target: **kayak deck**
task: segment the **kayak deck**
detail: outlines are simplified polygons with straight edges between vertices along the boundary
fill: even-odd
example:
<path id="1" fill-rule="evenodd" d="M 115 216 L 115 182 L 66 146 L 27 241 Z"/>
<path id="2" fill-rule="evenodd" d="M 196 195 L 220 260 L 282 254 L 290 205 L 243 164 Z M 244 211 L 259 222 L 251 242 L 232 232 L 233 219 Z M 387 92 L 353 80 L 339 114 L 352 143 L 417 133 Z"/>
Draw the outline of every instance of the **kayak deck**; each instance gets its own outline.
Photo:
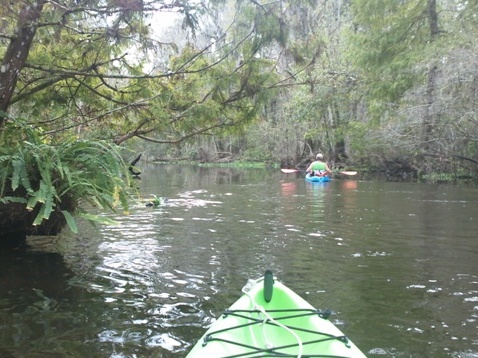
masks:
<path id="1" fill-rule="evenodd" d="M 345 357 L 366 357 L 334 324 L 327 320 L 331 311 L 317 310 L 283 284 L 272 279 L 272 272 L 269 281 L 267 277 L 262 281 L 256 283 L 217 320 L 192 349 L 186 358 L 203 357 Z"/>
<path id="2" fill-rule="evenodd" d="M 306 174 L 305 179 L 310 182 L 328 182 L 330 181 L 330 177 L 326 176 L 315 176 L 308 174 Z"/>

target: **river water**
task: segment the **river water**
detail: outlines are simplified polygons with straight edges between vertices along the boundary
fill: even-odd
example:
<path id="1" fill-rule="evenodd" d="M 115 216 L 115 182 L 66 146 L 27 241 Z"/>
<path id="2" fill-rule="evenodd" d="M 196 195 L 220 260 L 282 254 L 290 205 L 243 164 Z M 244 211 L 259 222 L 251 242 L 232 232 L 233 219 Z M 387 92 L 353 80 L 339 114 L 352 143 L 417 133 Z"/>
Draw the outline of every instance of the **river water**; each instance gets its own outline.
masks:
<path id="1" fill-rule="evenodd" d="M 332 321 L 370 357 L 478 357 L 478 239 L 478 189 L 446 185 L 388 182 L 339 177 L 329 183 L 306 183 L 299 174 L 283 174 L 277 170 L 161 166 L 143 167 L 142 179 L 136 181 L 141 195 L 128 213 L 102 214 L 117 221 L 119 225 L 100 225 L 95 228 L 87 223 L 80 223 L 80 234 L 63 233 L 60 237 L 30 239 L 30 248 L 13 252 L 0 252 L 0 357 L 184 357 L 209 324 L 238 297 L 248 279 L 261 277 L 266 269 L 271 269 L 277 278 L 319 309 L 333 309 Z M 160 207 L 146 207 L 144 202 L 154 196 L 165 198 Z"/>

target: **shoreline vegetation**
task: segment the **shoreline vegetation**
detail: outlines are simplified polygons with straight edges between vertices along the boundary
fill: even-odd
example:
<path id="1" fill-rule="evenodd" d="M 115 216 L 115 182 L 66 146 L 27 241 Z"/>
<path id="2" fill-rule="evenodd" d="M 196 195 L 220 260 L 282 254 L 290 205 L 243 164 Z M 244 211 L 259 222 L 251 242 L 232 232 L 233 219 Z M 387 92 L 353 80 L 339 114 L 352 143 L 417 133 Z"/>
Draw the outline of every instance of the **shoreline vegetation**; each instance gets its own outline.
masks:
<path id="1" fill-rule="evenodd" d="M 0 9 L 2 24 L 0 49 L 0 231 L 17 235 L 56 233 L 65 225 L 75 232 L 78 214 L 96 222 L 102 218 L 82 211 L 82 202 L 110 210 L 128 210 L 127 198 L 133 187 L 130 180 L 142 177 L 141 165 L 148 162 L 189 163 L 243 167 L 305 168 L 319 150 L 334 170 L 357 170 L 360 178 L 377 176 L 389 180 L 456 182 L 478 180 L 478 132 L 477 109 L 478 87 L 476 2 L 397 1 L 309 2 L 284 0 L 261 5 L 254 1 L 169 2 L 154 0 L 145 7 L 134 1 L 70 1 L 63 5 L 41 0 L 33 2 L 6 1 Z M 179 18 L 158 32 L 151 20 L 153 15 L 171 13 Z"/>
<path id="2" fill-rule="evenodd" d="M 435 182 L 455 184 L 461 181 L 468 183 L 478 183 L 478 178 L 466 174 L 458 175 L 451 173 L 433 172 L 419 175 L 415 172 L 399 171 L 389 171 L 385 168 L 375 168 L 357 167 L 353 165 L 346 165 L 342 163 L 339 167 L 342 170 L 357 170 L 358 174 L 357 178 L 366 177 L 370 179 L 382 180 L 420 182 L 431 183 L 437 183 Z M 185 159 L 180 160 L 174 159 L 169 159 L 153 160 L 147 161 L 148 164 L 157 165 L 197 165 L 201 167 L 247 168 L 270 169 L 281 171 L 279 170 L 285 167 L 277 163 L 269 163 L 239 160 L 226 162 L 198 162 Z M 292 166 L 293 169 L 305 170 L 308 165 L 301 165 L 299 166 Z"/>

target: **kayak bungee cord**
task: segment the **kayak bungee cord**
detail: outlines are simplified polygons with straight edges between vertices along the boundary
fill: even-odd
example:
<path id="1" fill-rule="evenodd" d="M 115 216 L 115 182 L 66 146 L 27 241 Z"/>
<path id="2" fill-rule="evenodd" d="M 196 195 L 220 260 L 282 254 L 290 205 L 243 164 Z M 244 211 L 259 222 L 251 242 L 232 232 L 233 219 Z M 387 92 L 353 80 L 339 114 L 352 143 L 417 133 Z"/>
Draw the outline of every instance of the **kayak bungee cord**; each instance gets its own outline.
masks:
<path id="1" fill-rule="evenodd" d="M 332 312 L 328 310 L 318 310 L 297 296 L 295 302 L 286 301 L 293 293 L 278 281 L 274 282 L 274 277 L 271 271 L 267 270 L 264 277 L 254 280 L 249 280 L 242 290 L 243 296 L 228 309 L 224 311 L 222 317 L 202 336 L 202 342 L 198 342 L 187 357 L 194 358 L 202 357 L 243 358 L 281 357 L 302 358 L 320 357 L 325 358 L 366 358 L 343 333 L 330 323 L 321 323 L 316 321 L 317 317 L 327 322 Z M 351 351 L 341 349 L 341 345 L 336 345 L 333 341 L 340 342 Z M 269 329 L 264 326 L 269 325 Z"/>
<path id="2" fill-rule="evenodd" d="M 266 325 L 268 321 L 284 329 L 292 335 L 296 339 L 299 351 L 296 358 L 301 358 L 303 350 L 303 344 L 299 336 L 289 328 L 283 324 L 274 319 L 271 315 L 267 313 L 263 306 L 257 304 L 254 299 L 249 293 L 250 289 L 253 285 L 258 283 L 264 280 L 262 277 L 254 281 L 249 285 L 250 282 L 243 287 L 242 291 L 250 300 L 254 310 L 260 311 L 265 317 L 262 323 L 262 331 L 264 340 L 268 349 L 273 349 L 274 347 L 269 341 L 266 334 L 265 329 Z M 269 270 L 266 275 L 270 272 L 271 276 L 273 274 Z"/>
<path id="3" fill-rule="evenodd" d="M 214 331 L 204 336 L 202 346 L 205 347 L 210 341 L 218 341 L 229 344 L 238 346 L 249 349 L 251 351 L 224 356 L 222 358 L 231 358 L 251 356 L 255 358 L 260 357 L 297 357 L 297 354 L 285 353 L 279 351 L 289 348 L 298 346 L 297 343 L 283 345 L 272 348 L 258 348 L 257 344 L 253 345 L 230 340 L 213 336 L 236 329 L 241 329 L 259 324 L 263 324 L 264 320 L 252 317 L 252 313 L 261 313 L 257 310 L 225 310 L 223 317 L 232 316 L 252 321 L 251 322 L 229 327 L 224 329 Z M 322 343 L 333 340 L 337 340 L 343 343 L 346 347 L 350 348 L 349 339 L 344 335 L 338 335 L 329 334 L 324 332 L 314 331 L 298 327 L 288 327 L 295 330 L 319 335 L 326 337 L 301 343 L 309 345 L 317 343 Z M 301 312 L 300 314 L 280 317 L 275 319 L 287 319 L 305 316 L 317 315 L 323 319 L 327 319 L 329 312 L 323 312 L 318 310 L 308 309 L 286 309 L 282 310 L 269 310 L 268 312 L 274 313 Z M 323 354 L 308 354 L 302 356 L 305 357 L 346 358 L 350 356 Z M 267 353 L 267 356 L 252 356 L 257 353 Z M 277 322 L 273 323 L 267 320 L 265 324 L 271 324 L 278 327 Z M 247 313 L 248 315 L 242 314 L 240 313 Z"/>

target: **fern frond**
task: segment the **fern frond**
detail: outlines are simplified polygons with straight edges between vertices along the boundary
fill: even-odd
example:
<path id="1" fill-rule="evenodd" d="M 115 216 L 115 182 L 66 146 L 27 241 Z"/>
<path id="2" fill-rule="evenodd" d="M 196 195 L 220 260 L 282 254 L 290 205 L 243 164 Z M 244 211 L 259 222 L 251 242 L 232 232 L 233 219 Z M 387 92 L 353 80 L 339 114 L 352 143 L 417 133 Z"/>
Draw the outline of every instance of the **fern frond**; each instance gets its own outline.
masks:
<path id="1" fill-rule="evenodd" d="M 128 199 L 131 193 L 129 180 L 128 167 L 120 154 L 120 148 L 113 144 L 102 141 L 77 140 L 73 138 L 63 140 L 57 145 L 44 142 L 37 131 L 20 120 L 13 120 L 8 122 L 5 129 L 0 135 L 0 141 L 17 137 L 19 132 L 23 135 L 22 140 L 16 140 L 12 146 L 0 146 L 0 163 L 5 169 L 0 174 L 0 203 L 18 203 L 25 204 L 25 210 L 34 212 L 34 218 L 31 225 L 42 225 L 43 220 L 48 220 L 53 216 L 63 216 L 66 223 L 71 230 L 76 232 L 77 227 L 73 216 L 79 212 L 84 216 L 83 210 L 78 207 L 80 199 L 106 209 L 114 210 L 117 205 L 128 211 Z"/>

